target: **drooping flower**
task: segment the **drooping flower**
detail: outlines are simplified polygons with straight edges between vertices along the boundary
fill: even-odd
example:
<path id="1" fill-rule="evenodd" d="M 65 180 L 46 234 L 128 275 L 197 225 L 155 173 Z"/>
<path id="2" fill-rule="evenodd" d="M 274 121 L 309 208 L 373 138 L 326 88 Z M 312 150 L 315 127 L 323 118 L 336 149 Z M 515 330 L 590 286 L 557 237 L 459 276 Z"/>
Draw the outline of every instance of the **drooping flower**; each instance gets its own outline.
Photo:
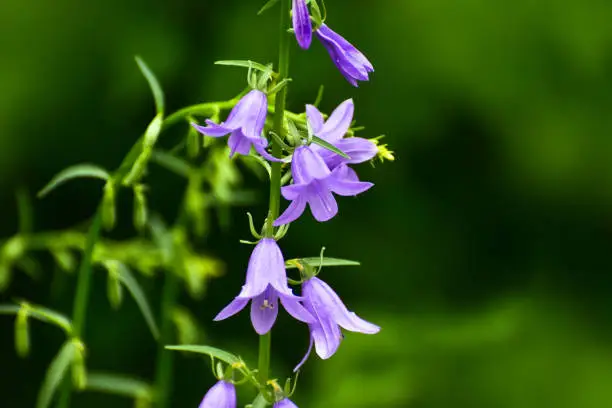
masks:
<path id="1" fill-rule="evenodd" d="M 292 19 L 293 27 L 297 41 L 300 47 L 307 50 L 310 47 L 312 39 L 312 24 L 310 17 L 306 0 L 292 0 Z"/>
<path id="2" fill-rule="evenodd" d="M 273 405 L 273 408 L 298 408 L 297 405 L 287 398 L 285 398 L 277 402 Z"/>
<path id="3" fill-rule="evenodd" d="M 202 126 L 192 123 L 192 126 L 198 131 L 206 136 L 213 137 L 222 137 L 230 133 L 228 144 L 230 148 L 230 158 L 236 153 L 244 155 L 248 155 L 252 146 L 262 156 L 268 160 L 273 161 L 280 161 L 269 154 L 265 149 L 269 143 L 262 135 L 267 114 L 268 105 L 267 96 L 264 92 L 254 89 L 245 95 L 233 108 L 225 122 L 217 124 L 210 120 L 206 120 L 207 126 Z"/>
<path id="4" fill-rule="evenodd" d="M 199 406 L 199 408 L 237 408 L 237 402 L 235 386 L 231 383 L 221 380 L 220 380 L 207 392 Z"/>
<path id="5" fill-rule="evenodd" d="M 281 191 L 283 196 L 291 202 L 283 214 L 273 222 L 275 226 L 286 224 L 296 220 L 304 212 L 307 203 L 315 219 L 320 222 L 328 221 L 338 213 L 338 206 L 333 193 L 343 196 L 354 196 L 371 188 L 374 184 L 367 182 L 363 182 L 347 177 L 347 166 L 338 166 L 332 172 L 322 158 L 312 146 L 302 145 L 293 152 L 292 167 L 293 184 L 282 187 Z"/>
<path id="6" fill-rule="evenodd" d="M 312 277 L 304 282 L 302 286 L 302 294 L 304 298 L 304 306 L 315 318 L 315 322 L 309 324 L 311 336 L 309 348 L 305 357 L 295 369 L 297 371 L 307 360 L 314 344 L 316 352 L 322 359 L 328 359 L 336 352 L 343 338 L 340 327 L 353 332 L 358 332 L 366 334 L 375 334 L 380 331 L 380 327 L 364 320 L 357 316 L 354 312 L 350 312 L 339 297 L 328 284 L 316 277 Z"/>
<path id="7" fill-rule="evenodd" d="M 369 81 L 369 72 L 374 72 L 373 64 L 356 48 L 341 36 L 332 30 L 327 25 L 323 24 L 316 30 L 316 35 L 325 47 L 334 63 L 347 80 L 354 86 L 358 86 L 358 81 Z"/>
<path id="8" fill-rule="evenodd" d="M 322 158 L 331 170 L 343 164 L 355 164 L 364 162 L 370 160 L 375 157 L 378 151 L 375 143 L 367 139 L 358 137 L 353 137 L 345 138 L 353 120 L 354 108 L 354 103 L 352 99 L 349 99 L 340 104 L 332 113 L 326 122 L 320 112 L 314 105 L 306 105 L 306 111 L 309 125 L 315 135 L 333 145 L 350 157 L 350 159 L 345 158 L 337 154 L 318 145 L 312 146 Z"/>
<path id="9" fill-rule="evenodd" d="M 239 312 L 251 301 L 251 321 L 256 332 L 261 335 L 267 333 L 273 326 L 278 314 L 278 303 L 279 299 L 289 314 L 298 320 L 308 323 L 313 321 L 314 317 L 300 304 L 301 298 L 294 295 L 288 285 L 284 260 L 282 253 L 275 240 L 271 238 L 264 238 L 255 247 L 250 258 L 247 271 L 246 282 L 238 296 L 215 317 L 215 321 L 223 320 Z"/>

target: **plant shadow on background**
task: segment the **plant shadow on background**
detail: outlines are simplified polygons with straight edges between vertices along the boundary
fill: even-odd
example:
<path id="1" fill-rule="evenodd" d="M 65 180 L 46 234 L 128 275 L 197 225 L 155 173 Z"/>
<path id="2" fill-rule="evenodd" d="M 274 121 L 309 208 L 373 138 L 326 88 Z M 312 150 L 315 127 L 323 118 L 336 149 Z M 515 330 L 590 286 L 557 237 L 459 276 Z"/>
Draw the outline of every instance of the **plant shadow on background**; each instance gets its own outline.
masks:
<path id="1" fill-rule="evenodd" d="M 287 258 L 318 253 L 322 243 L 335 255 L 360 261 L 362 266 L 337 268 L 326 276 L 348 303 L 384 328 L 375 338 L 349 334 L 341 349 L 329 362 L 314 362 L 302 376 L 296 402 L 303 407 L 483 407 L 608 407 L 612 402 L 611 298 L 610 251 L 612 244 L 611 100 L 612 96 L 610 6 L 596 1 L 512 1 L 455 3 L 448 1 L 327 1 L 335 25 L 377 64 L 372 80 L 355 91 L 338 76 L 321 46 L 309 51 L 319 59 L 294 50 L 289 108 L 299 111 L 305 101 L 314 101 L 319 84 L 327 85 L 322 106 L 328 112 L 349 94 L 354 96 L 360 120 L 371 137 L 384 130 L 399 159 L 391 166 L 364 167 L 360 175 L 376 184 L 375 193 L 343 202 L 342 216 L 323 225 L 297 221 L 284 250 Z M 74 180 L 37 201 L 33 195 L 55 174 L 72 163 L 95 163 L 104 169 L 119 169 L 121 159 L 148 126 L 153 113 L 150 93 L 132 57 L 141 54 L 165 88 L 165 113 L 174 112 L 184 103 L 220 100 L 241 93 L 245 72 L 213 65 L 214 60 L 247 57 L 259 61 L 276 60 L 277 13 L 254 17 L 259 1 L 90 2 L 87 6 L 64 0 L 27 7 L 19 0 L 7 0 L 2 5 L 0 36 L 4 43 L 0 65 L 1 202 L 4 213 L 2 259 L 3 277 L 10 268 L 12 279 L 0 297 L 3 304 L 28 300 L 29 356 L 23 339 L 24 311 L 14 336 L 15 318 L 0 316 L 3 407 L 34 407 L 47 367 L 62 347 L 77 367 L 82 350 L 78 342 L 67 342 L 64 322 L 37 304 L 71 316 L 81 250 L 86 247 L 89 222 L 99 202 L 112 195 L 108 181 Z M 115 193 L 116 226 L 94 253 L 91 298 L 84 334 L 87 366 L 101 373 L 120 373 L 135 379 L 127 393 L 145 401 L 155 378 L 157 347 L 145 310 L 159 317 L 165 275 L 150 268 L 173 257 L 138 239 L 132 218 L 143 199 L 173 240 L 182 239 L 174 221 L 181 218 L 185 188 L 195 193 L 209 187 L 150 163 L 148 178 L 158 181 L 149 190 L 127 189 Z M 201 211 L 186 209 L 190 227 L 203 223 L 203 237 L 183 256 L 196 274 L 179 279 L 178 308 L 170 319 L 185 343 L 231 340 L 226 346 L 252 362 L 256 341 L 244 315 L 222 325 L 211 321 L 241 284 L 250 247 L 236 244 L 247 236 L 244 203 L 258 220 L 265 216 L 267 195 L 244 191 L 246 200 Z M 174 356 L 172 406 L 196 406 L 214 379 L 205 359 Z M 307 347 L 306 328 L 280 320 L 272 369 L 288 373 Z M 239 171 L 219 170 L 233 190 L 256 184 L 261 192 L 266 184 L 250 171 L 253 163 L 222 161 L 214 166 L 238 166 Z M 133 400 L 100 392 L 74 393 L 73 406 L 134 406 Z M 168 128 L 161 147 L 171 150 L 187 133 L 187 125 Z M 139 282 L 150 306 L 141 301 L 132 280 Z M 154 237 L 150 227 L 145 227 L 141 236 Z M 206 220 L 192 220 L 194 214 L 206 214 Z M 198 165 L 210 158 L 200 151 Z M 41 236 L 42 231 L 59 231 L 54 236 Z M 35 319 L 57 322 L 58 328 Z"/>

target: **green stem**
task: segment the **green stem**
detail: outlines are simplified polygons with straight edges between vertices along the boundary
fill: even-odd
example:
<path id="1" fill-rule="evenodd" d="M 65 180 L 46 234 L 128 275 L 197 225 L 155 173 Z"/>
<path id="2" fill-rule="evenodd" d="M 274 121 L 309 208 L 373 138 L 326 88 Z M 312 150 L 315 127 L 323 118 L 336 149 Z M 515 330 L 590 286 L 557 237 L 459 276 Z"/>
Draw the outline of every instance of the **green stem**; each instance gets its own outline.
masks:
<path id="1" fill-rule="evenodd" d="M 73 309 L 72 324 L 73 329 L 72 336 L 81 340 L 84 327 L 91 287 L 92 264 L 94 248 L 96 243 L 99 239 L 102 225 L 102 203 L 97 210 L 87 235 L 83 257 L 79 268 L 76 292 Z M 69 378 L 64 379 L 62 391 L 58 401 L 58 408 L 68 408 L 70 404 L 72 384 Z"/>
<path id="2" fill-rule="evenodd" d="M 174 334 L 173 329 L 172 314 L 178 300 L 179 290 L 179 280 L 174 271 L 168 270 L 165 276 L 165 281 L 162 294 L 162 309 L 161 313 L 162 317 L 160 335 L 160 339 L 158 344 L 156 374 L 155 382 L 156 398 L 155 400 L 157 408 L 164 408 L 168 405 L 169 397 L 171 390 L 171 384 L 174 361 L 173 357 L 175 353 L 170 353 L 165 350 L 165 345 L 174 343 Z"/>
<path id="3" fill-rule="evenodd" d="M 288 77 L 289 68 L 290 46 L 287 30 L 289 26 L 289 0 L 282 0 L 281 5 L 280 30 L 279 57 L 279 82 Z M 269 238 L 274 237 L 274 231 L 273 222 L 278 217 L 280 208 L 281 172 L 281 163 L 271 163 L 272 170 L 270 188 L 270 192 L 268 221 L 266 225 L 265 236 Z M 260 337 L 259 344 L 259 357 L 258 361 L 259 377 L 260 383 L 265 386 L 269 378 L 271 343 L 271 331 Z M 284 124 L 284 118 L 286 105 L 287 85 L 276 96 L 274 112 L 275 111 L 273 124 L 274 130 L 281 139 L 285 138 Z M 272 143 L 272 154 L 276 157 L 280 157 L 282 152 L 281 147 L 278 143 Z"/>

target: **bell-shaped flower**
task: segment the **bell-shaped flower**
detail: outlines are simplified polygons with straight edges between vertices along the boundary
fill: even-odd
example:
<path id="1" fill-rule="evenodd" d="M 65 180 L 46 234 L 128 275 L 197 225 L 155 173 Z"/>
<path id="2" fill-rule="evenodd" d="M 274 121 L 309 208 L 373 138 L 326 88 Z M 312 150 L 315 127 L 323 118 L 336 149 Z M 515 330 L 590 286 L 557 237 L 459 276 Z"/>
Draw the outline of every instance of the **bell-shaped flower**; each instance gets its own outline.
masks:
<path id="1" fill-rule="evenodd" d="M 309 348 L 305 357 L 295 369 L 297 371 L 307 360 L 314 344 L 316 352 L 322 359 L 328 359 L 336 352 L 343 338 L 340 327 L 353 332 L 368 334 L 375 334 L 380 331 L 380 327 L 364 320 L 348 310 L 340 298 L 327 283 L 316 277 L 312 277 L 304 282 L 302 286 L 303 304 L 312 315 L 316 317 L 315 322 L 309 324 L 311 337 Z"/>
<path id="2" fill-rule="evenodd" d="M 262 135 L 267 114 L 268 104 L 267 95 L 260 90 L 254 89 L 245 95 L 233 108 L 225 122 L 217 124 L 210 120 L 206 120 L 206 126 L 202 126 L 192 123 L 192 126 L 203 135 L 211 137 L 222 137 L 229 134 L 228 145 L 230 149 L 230 157 L 237 153 L 244 155 L 248 155 L 252 146 L 262 156 L 268 160 L 273 161 L 280 161 L 268 153 L 265 149 L 269 143 Z"/>
<path id="3" fill-rule="evenodd" d="M 354 137 L 345 138 L 353 120 L 354 110 L 354 103 L 352 99 L 349 99 L 340 104 L 332 113 L 326 122 L 320 112 L 314 105 L 307 105 L 306 110 L 308 122 L 314 134 L 318 137 L 326 141 L 348 155 L 350 159 L 341 156 L 318 145 L 312 146 L 322 158 L 330 169 L 333 170 L 342 164 L 355 164 L 364 162 L 370 160 L 376 156 L 378 151 L 376 144 L 366 138 Z"/>
<path id="4" fill-rule="evenodd" d="M 295 221 L 304 211 L 307 203 L 315 219 L 320 222 L 328 221 L 338 213 L 338 206 L 333 193 L 343 196 L 354 196 L 371 188 L 374 184 L 367 182 L 362 182 L 346 177 L 347 166 L 338 166 L 332 172 L 317 152 L 312 146 L 302 145 L 293 152 L 292 167 L 293 185 L 281 187 L 282 196 L 291 202 L 283 214 L 274 222 L 275 227 Z"/>
<path id="5" fill-rule="evenodd" d="M 298 408 L 297 405 L 287 398 L 285 398 L 277 402 L 276 401 L 272 408 Z"/>
<path id="6" fill-rule="evenodd" d="M 289 314 L 298 320 L 308 323 L 313 321 L 314 317 L 300 304 L 301 298 L 294 295 L 288 285 L 284 260 L 281 250 L 275 240 L 271 238 L 263 238 L 255 247 L 250 258 L 247 271 L 246 282 L 238 296 L 215 317 L 215 321 L 223 320 L 239 312 L 251 301 L 251 321 L 256 332 L 261 335 L 265 334 L 271 329 L 275 322 L 278 314 L 278 301 L 280 301 Z"/>
<path id="7" fill-rule="evenodd" d="M 312 39 L 312 24 L 306 0 L 292 0 L 292 19 L 293 27 L 297 41 L 300 47 L 307 50 L 310 47 Z"/>
<path id="8" fill-rule="evenodd" d="M 354 86 L 358 86 L 358 81 L 369 81 L 369 73 L 374 71 L 373 66 L 365 56 L 351 44 L 341 36 L 332 30 L 327 25 L 322 24 L 316 32 L 316 36 L 320 40 L 327 50 L 333 62 L 349 82 Z"/>
<path id="9" fill-rule="evenodd" d="M 235 386 L 231 383 L 221 380 L 220 380 L 207 392 L 199 406 L 199 408 L 237 408 L 237 400 Z"/>

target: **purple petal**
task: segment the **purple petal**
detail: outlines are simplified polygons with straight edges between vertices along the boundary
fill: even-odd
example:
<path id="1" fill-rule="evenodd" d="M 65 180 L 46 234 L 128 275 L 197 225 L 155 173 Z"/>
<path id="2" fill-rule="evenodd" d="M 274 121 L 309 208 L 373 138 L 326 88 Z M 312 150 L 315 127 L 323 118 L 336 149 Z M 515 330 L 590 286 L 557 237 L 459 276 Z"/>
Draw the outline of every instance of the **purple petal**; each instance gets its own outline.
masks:
<path id="1" fill-rule="evenodd" d="M 306 49 L 310 47 L 312 39 L 312 24 L 307 5 L 305 0 L 293 0 L 292 5 L 292 18 L 293 26 L 297 41 L 301 48 Z"/>
<path id="2" fill-rule="evenodd" d="M 260 336 L 270 331 L 276 320 L 278 313 L 278 296 L 273 288 L 270 285 L 266 291 L 252 300 L 251 307 L 251 319 L 254 329 Z"/>
<path id="3" fill-rule="evenodd" d="M 294 369 L 293 371 L 296 372 L 301 369 L 301 368 L 306 362 L 311 354 L 314 343 L 314 340 L 312 336 L 310 336 L 310 340 L 308 349 L 305 355 L 302 359 Z"/>
<path id="4" fill-rule="evenodd" d="M 325 182 L 328 189 L 334 193 L 343 196 L 355 196 L 368 190 L 373 186 L 373 183 L 356 181 L 352 181 L 352 177 L 348 179 L 341 176 L 344 171 L 332 173 L 332 176 L 328 178 Z M 339 169 L 343 169 L 340 166 Z"/>
<path id="5" fill-rule="evenodd" d="M 322 319 L 320 322 L 310 325 L 311 335 L 314 341 L 317 355 L 323 359 L 328 359 L 335 353 L 340 345 L 342 338 L 342 334 L 338 325 L 328 318 L 326 319 Z"/>
<path id="6" fill-rule="evenodd" d="M 313 316 L 298 300 L 299 298 L 292 296 L 292 297 L 280 295 L 280 299 L 283 306 L 288 313 L 296 319 L 305 323 L 313 323 L 315 320 Z"/>
<path id="7" fill-rule="evenodd" d="M 247 96 L 252 94 L 252 95 L 249 101 L 250 105 L 247 110 L 245 107 L 244 116 L 242 120 L 241 125 L 244 134 L 250 138 L 260 138 L 263 131 L 267 114 L 267 95 L 261 91 L 253 90 Z"/>
<path id="8" fill-rule="evenodd" d="M 300 146 L 294 151 L 292 162 L 292 174 L 295 184 L 308 184 L 315 180 L 326 179 L 331 173 L 329 169 L 321 157 L 310 146 Z"/>
<path id="9" fill-rule="evenodd" d="M 294 296 L 291 290 L 288 286 L 284 259 L 278 243 L 273 238 L 263 238 L 258 245 L 260 251 L 257 269 L 254 273 L 254 275 L 265 276 L 265 279 L 279 294 L 292 297 Z"/>
<path id="10" fill-rule="evenodd" d="M 228 382 L 221 380 L 211 387 L 204 397 L 198 408 L 236 408 L 237 402 L 235 386 Z"/>
<path id="11" fill-rule="evenodd" d="M 320 222 L 324 222 L 329 220 L 335 216 L 338 212 L 338 205 L 332 193 L 323 185 L 320 183 L 314 183 L 309 190 L 307 198 L 310 209 L 315 219 Z"/>
<path id="12" fill-rule="evenodd" d="M 233 157 L 236 152 L 242 155 L 248 155 L 250 151 L 252 143 L 249 138 L 244 135 L 240 129 L 239 129 L 232 132 L 228 140 L 228 145 L 230 149 L 230 157 Z"/>
<path id="13" fill-rule="evenodd" d="M 334 144 L 345 136 L 352 122 L 354 113 L 354 104 L 352 99 L 349 99 L 340 104 L 332 113 L 319 132 L 314 134 L 317 136 L 333 144 Z"/>
<path id="14" fill-rule="evenodd" d="M 304 285 L 304 296 L 308 298 L 314 297 L 322 304 L 326 305 L 328 310 L 337 324 L 347 330 L 357 332 L 368 334 L 374 334 L 380 332 L 380 327 L 366 321 L 360 318 L 354 313 L 349 311 L 339 297 L 327 283 L 316 277 L 308 280 Z"/>
<path id="15" fill-rule="evenodd" d="M 354 169 L 350 168 L 348 165 L 342 164 L 334 169 L 333 173 L 335 177 L 341 178 L 346 180 L 349 181 L 359 182 L 360 181 L 358 176 Z"/>
<path id="16" fill-rule="evenodd" d="M 254 143 L 255 150 L 264 158 L 269 161 L 274 162 L 282 162 L 282 160 L 277 158 L 273 156 L 265 150 L 267 143 L 266 144 L 265 141 L 261 143 L 259 142 Z"/>
<path id="17" fill-rule="evenodd" d="M 263 238 L 255 247 L 250 257 L 247 270 L 246 283 L 238 296 L 240 298 L 253 298 L 262 294 L 268 287 L 272 281 L 280 279 L 284 276 L 286 287 L 286 274 L 282 255 L 275 240 L 270 238 Z"/>
<path id="18" fill-rule="evenodd" d="M 313 105 L 306 105 L 306 112 L 308 120 L 312 130 L 315 134 L 319 133 L 322 128 L 324 124 L 324 120 L 323 116 L 319 110 Z"/>
<path id="19" fill-rule="evenodd" d="M 214 321 L 220 321 L 232 316 L 241 311 L 248 303 L 249 299 L 241 298 L 237 297 L 228 305 L 220 312 L 217 315 L 214 319 Z"/>
<path id="20" fill-rule="evenodd" d="M 207 119 L 205 123 L 209 126 L 201 126 L 191 122 L 191 124 L 197 131 L 207 136 L 212 137 L 222 137 L 233 131 L 225 126 L 218 125 L 211 121 Z"/>
<path id="21" fill-rule="evenodd" d="M 306 200 L 302 197 L 298 197 L 292 201 L 285 211 L 274 221 L 274 226 L 280 226 L 294 221 L 300 217 L 304 211 L 306 206 Z"/>
<path id="22" fill-rule="evenodd" d="M 351 159 L 347 159 L 335 153 L 323 148 L 317 151 L 328 167 L 332 170 L 342 163 L 351 164 L 355 164 L 364 162 L 370 160 L 376 156 L 377 152 L 377 148 L 375 144 L 368 139 L 356 137 L 349 137 L 336 141 L 333 145 L 348 155 Z"/>
<path id="23" fill-rule="evenodd" d="M 273 408 L 298 408 L 292 401 L 287 398 L 277 402 L 273 405 Z"/>

